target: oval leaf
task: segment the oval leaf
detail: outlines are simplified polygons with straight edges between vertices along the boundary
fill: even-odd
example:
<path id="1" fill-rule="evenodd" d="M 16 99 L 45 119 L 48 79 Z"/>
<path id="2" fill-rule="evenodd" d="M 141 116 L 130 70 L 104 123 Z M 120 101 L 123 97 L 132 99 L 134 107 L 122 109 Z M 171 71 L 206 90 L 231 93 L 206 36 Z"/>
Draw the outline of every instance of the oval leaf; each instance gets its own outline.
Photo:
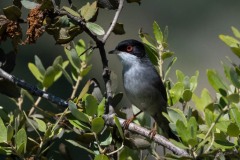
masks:
<path id="1" fill-rule="evenodd" d="M 87 28 L 91 31 L 97 35 L 104 35 L 105 33 L 104 29 L 99 25 L 95 23 L 87 22 L 86 25 Z"/>
<path id="2" fill-rule="evenodd" d="M 98 117 L 94 119 L 93 118 L 92 123 L 91 130 L 97 134 L 102 131 L 102 130 L 104 126 L 104 122 L 103 118 L 99 117 Z"/>

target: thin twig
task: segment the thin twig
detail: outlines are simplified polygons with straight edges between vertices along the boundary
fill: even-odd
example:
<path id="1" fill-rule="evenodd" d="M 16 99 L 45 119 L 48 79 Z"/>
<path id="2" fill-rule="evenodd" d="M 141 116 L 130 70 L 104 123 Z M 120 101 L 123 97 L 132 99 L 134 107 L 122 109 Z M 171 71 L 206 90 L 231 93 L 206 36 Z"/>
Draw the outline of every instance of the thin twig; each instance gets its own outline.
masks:
<path id="1" fill-rule="evenodd" d="M 102 42 L 105 43 L 106 43 L 106 41 L 110 35 L 116 24 L 119 16 L 123 7 L 124 0 L 120 0 L 119 3 L 119 5 L 114 17 L 110 26 L 108 30 L 102 39 Z"/>

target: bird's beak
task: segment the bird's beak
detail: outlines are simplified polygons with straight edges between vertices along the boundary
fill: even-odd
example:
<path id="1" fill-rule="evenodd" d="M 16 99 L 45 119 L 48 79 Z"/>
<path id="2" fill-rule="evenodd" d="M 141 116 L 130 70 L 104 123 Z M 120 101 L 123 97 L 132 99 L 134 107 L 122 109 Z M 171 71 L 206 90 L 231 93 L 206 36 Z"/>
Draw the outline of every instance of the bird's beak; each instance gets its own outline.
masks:
<path id="1" fill-rule="evenodd" d="M 120 52 L 117 50 L 113 50 L 108 52 L 110 54 L 116 54 Z"/>

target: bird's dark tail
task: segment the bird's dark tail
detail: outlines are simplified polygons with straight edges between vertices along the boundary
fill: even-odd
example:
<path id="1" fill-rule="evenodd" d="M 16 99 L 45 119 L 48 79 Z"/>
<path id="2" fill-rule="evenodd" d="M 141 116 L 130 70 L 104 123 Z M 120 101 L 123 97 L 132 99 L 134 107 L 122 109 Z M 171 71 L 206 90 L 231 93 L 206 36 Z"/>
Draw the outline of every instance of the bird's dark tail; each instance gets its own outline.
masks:
<path id="1" fill-rule="evenodd" d="M 159 127 L 162 129 L 163 135 L 164 136 L 167 138 L 169 138 L 173 139 L 177 141 L 179 141 L 179 138 L 174 134 L 169 126 L 169 121 L 165 118 L 161 112 L 158 113 L 154 116 L 153 117 Z"/>

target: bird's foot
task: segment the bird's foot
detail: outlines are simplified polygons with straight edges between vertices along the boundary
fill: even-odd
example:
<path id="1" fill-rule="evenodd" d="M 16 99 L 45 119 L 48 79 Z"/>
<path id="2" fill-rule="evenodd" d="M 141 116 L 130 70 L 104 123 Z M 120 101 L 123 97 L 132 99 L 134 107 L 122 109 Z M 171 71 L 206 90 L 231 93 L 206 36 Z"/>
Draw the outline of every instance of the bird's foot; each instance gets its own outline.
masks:
<path id="1" fill-rule="evenodd" d="M 153 127 L 150 131 L 149 133 L 150 139 L 154 139 L 153 138 L 157 133 L 157 126 L 156 122 L 154 122 Z"/>
<path id="2" fill-rule="evenodd" d="M 136 117 L 132 116 L 134 117 L 128 119 L 123 122 L 123 127 L 124 129 L 128 129 L 129 125 L 134 119 Z"/>

